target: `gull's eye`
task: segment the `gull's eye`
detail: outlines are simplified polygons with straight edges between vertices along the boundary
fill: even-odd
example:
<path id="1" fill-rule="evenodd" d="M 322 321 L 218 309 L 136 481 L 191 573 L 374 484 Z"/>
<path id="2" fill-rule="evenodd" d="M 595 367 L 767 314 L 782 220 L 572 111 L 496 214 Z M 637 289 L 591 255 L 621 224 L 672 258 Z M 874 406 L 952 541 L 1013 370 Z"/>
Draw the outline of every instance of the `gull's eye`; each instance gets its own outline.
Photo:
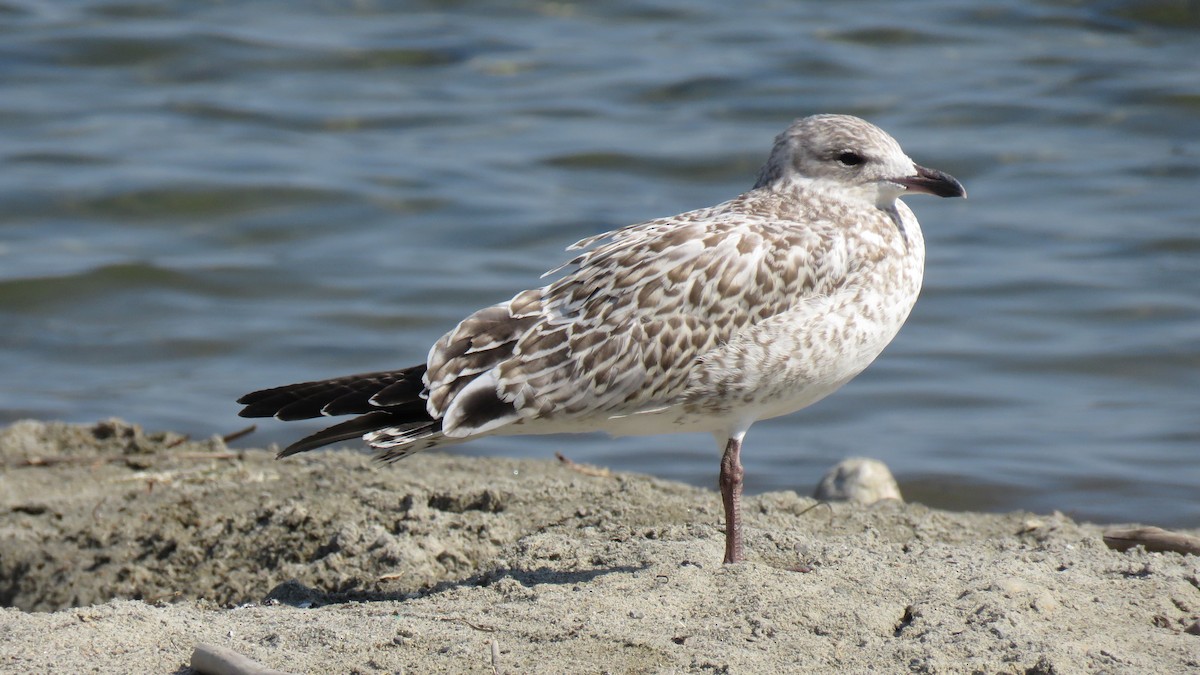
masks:
<path id="1" fill-rule="evenodd" d="M 856 166 L 865 162 L 865 158 L 857 153 L 850 151 L 844 151 L 839 153 L 836 158 L 838 162 L 846 166 Z"/>

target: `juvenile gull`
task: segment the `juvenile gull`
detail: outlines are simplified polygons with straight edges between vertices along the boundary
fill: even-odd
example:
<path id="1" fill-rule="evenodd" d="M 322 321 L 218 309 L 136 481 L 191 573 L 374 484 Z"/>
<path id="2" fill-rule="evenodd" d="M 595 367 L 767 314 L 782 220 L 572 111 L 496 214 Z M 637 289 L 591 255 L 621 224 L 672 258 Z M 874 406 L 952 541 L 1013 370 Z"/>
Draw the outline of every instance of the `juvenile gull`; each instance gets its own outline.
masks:
<path id="1" fill-rule="evenodd" d="M 719 205 L 625 227 L 582 240 L 569 248 L 583 252 L 545 275 L 558 279 L 470 315 L 433 345 L 425 363 L 398 370 L 360 374 L 257 391 L 241 397 L 242 416 L 292 420 L 351 414 L 358 416 L 297 441 L 279 453 L 280 458 L 360 435 L 387 462 L 421 451 L 490 435 L 605 431 L 614 436 L 709 431 L 723 448 L 719 480 L 726 519 L 725 563 L 744 560 L 740 514 L 743 472 L 739 456 L 744 435 L 755 421 L 795 412 L 829 395 L 866 368 L 895 336 L 917 299 L 923 276 L 924 242 L 916 217 L 898 198 L 910 192 L 947 197 L 965 197 L 964 187 L 950 175 L 916 165 L 887 133 L 857 117 L 818 115 L 797 120 L 780 135 L 752 190 Z"/>

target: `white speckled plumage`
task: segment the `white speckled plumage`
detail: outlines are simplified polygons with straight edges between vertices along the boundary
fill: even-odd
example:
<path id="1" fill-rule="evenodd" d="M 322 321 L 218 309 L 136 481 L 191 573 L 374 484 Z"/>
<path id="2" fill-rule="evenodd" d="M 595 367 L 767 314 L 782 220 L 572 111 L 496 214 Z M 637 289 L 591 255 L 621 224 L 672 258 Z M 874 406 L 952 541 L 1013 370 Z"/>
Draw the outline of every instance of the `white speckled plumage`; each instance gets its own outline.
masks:
<path id="1" fill-rule="evenodd" d="M 918 221 L 899 197 L 909 191 L 963 197 L 961 185 L 945 174 L 915 165 L 888 134 L 863 120 L 839 114 L 801 118 L 780 135 L 753 189 L 725 203 L 600 234 L 572 245 L 582 253 L 551 273 L 553 281 L 469 316 L 432 346 L 424 367 L 283 387 L 243 396 L 247 416 L 272 414 L 289 419 L 339 408 L 366 416 L 298 442 L 296 452 L 361 433 L 385 460 L 397 459 L 423 449 L 487 435 L 603 431 L 616 435 L 706 431 L 737 445 L 753 421 L 794 412 L 830 394 L 867 367 L 896 335 L 916 301 L 923 275 L 924 243 Z M 418 399 L 425 409 L 413 414 Z"/>

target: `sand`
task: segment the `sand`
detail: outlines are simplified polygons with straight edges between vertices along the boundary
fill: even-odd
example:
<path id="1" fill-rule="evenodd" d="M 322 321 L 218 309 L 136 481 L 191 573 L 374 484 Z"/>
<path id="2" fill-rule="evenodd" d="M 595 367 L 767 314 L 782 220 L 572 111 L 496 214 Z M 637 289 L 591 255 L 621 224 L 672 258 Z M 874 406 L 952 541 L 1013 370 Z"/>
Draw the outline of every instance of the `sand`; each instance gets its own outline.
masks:
<path id="1" fill-rule="evenodd" d="M 219 439 L 196 442 L 111 420 L 91 427 L 22 421 L 0 434 L 0 672 L 188 673 L 192 651 L 200 642 L 228 648 L 270 668 L 297 673 L 827 672 L 1000 673 L 1200 673 L 1200 556 L 1108 549 L 1098 527 L 1056 515 L 952 513 L 896 502 L 821 505 L 789 491 L 758 495 L 746 502 L 748 563 L 723 567 L 720 500 L 715 492 L 638 475 L 583 471 L 556 462 L 465 458 L 429 453 L 384 467 L 353 451 L 314 453 L 279 462 L 266 450 L 229 451 Z"/>

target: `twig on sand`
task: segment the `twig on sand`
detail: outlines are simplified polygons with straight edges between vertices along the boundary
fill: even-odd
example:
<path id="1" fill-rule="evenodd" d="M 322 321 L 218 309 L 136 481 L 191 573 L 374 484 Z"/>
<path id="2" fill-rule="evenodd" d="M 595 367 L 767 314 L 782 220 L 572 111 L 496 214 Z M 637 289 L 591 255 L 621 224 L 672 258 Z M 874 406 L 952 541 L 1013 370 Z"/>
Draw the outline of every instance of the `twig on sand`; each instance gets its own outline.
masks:
<path id="1" fill-rule="evenodd" d="M 190 667 L 199 674 L 206 675 L 290 675 L 286 672 L 268 668 L 249 658 L 223 647 L 201 643 L 196 646 L 191 656 Z"/>
<path id="2" fill-rule="evenodd" d="M 222 437 L 222 442 L 227 443 L 239 439 L 256 431 L 258 426 L 255 423 L 240 430 L 227 434 Z"/>
<path id="3" fill-rule="evenodd" d="M 490 640 L 491 662 L 492 671 L 493 675 L 502 675 L 502 671 L 500 669 L 500 649 L 498 643 L 495 639 Z"/>
<path id="4" fill-rule="evenodd" d="M 565 467 L 582 474 L 597 477 L 611 477 L 612 473 L 609 469 L 578 463 L 566 457 L 560 452 L 555 452 L 555 456 Z"/>
<path id="5" fill-rule="evenodd" d="M 240 430 L 221 436 L 222 443 L 226 444 L 230 442 L 241 438 L 256 431 L 258 425 L 252 424 Z M 165 446 L 167 449 L 176 447 L 190 441 L 192 436 L 186 434 L 181 436 Z"/>
<path id="6" fill-rule="evenodd" d="M 464 618 L 458 617 L 437 617 L 439 621 L 460 623 L 478 631 L 489 632 L 496 632 L 496 628 L 476 624 Z"/>
<path id="7" fill-rule="evenodd" d="M 1128 529 L 1111 529 L 1104 532 L 1103 537 L 1104 543 L 1110 548 L 1120 551 L 1124 551 L 1139 545 L 1152 552 L 1176 552 L 1187 554 L 1200 555 L 1200 537 L 1173 532 L 1156 527 L 1143 527 Z"/>
<path id="8" fill-rule="evenodd" d="M 800 511 L 796 516 L 802 516 L 818 508 L 824 507 L 828 512 L 831 518 L 833 517 L 834 513 L 832 506 L 828 501 L 818 501 Z"/>

